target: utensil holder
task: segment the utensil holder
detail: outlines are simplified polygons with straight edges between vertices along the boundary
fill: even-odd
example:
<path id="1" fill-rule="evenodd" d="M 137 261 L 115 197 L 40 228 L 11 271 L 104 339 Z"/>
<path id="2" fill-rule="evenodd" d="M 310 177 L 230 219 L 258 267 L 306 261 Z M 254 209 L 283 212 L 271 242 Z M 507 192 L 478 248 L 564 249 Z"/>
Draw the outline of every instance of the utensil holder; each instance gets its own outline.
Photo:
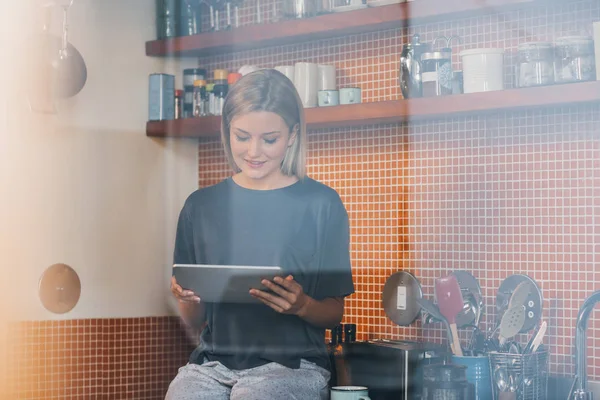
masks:
<path id="1" fill-rule="evenodd" d="M 489 353 L 490 370 L 493 398 L 493 400 L 499 400 L 499 389 L 495 379 L 497 369 L 504 369 L 506 372 L 506 376 L 516 380 L 516 388 L 517 400 L 545 400 L 547 396 L 548 372 L 548 363 L 549 355 L 547 350 L 541 350 L 531 354 L 515 354 L 492 352 Z"/>

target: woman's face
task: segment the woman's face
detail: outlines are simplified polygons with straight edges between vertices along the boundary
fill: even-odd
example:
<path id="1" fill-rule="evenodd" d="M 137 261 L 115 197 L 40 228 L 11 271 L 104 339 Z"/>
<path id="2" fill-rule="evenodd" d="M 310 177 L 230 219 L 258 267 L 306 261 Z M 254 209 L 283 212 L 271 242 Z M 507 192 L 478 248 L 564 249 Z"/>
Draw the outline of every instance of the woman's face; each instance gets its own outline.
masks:
<path id="1" fill-rule="evenodd" d="M 234 161 L 241 171 L 241 177 L 248 188 L 263 189 L 280 188 L 285 178 L 281 170 L 281 165 L 287 150 L 294 142 L 296 134 L 290 134 L 289 128 L 281 117 L 275 113 L 263 111 L 257 111 L 235 117 L 231 122 L 230 129 L 230 140 L 232 153 Z"/>

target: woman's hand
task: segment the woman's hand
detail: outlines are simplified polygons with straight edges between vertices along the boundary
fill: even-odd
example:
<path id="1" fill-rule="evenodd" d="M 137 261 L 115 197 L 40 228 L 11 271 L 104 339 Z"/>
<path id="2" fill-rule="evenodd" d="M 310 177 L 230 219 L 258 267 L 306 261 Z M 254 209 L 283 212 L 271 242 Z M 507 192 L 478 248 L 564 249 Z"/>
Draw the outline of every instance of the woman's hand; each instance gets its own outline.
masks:
<path id="1" fill-rule="evenodd" d="M 272 293 L 266 292 L 262 290 L 251 289 L 249 293 L 256 298 L 279 313 L 297 315 L 302 317 L 307 306 L 312 299 L 308 295 L 304 293 L 302 286 L 293 279 L 293 276 L 289 275 L 285 279 L 280 277 L 275 277 L 272 281 L 264 279 L 262 283 L 266 288 L 270 289 Z"/>
<path id="2" fill-rule="evenodd" d="M 181 302 L 190 303 L 200 303 L 200 297 L 196 295 L 193 291 L 185 290 L 177 283 L 176 279 L 173 275 L 171 278 L 171 291 L 177 300 Z"/>

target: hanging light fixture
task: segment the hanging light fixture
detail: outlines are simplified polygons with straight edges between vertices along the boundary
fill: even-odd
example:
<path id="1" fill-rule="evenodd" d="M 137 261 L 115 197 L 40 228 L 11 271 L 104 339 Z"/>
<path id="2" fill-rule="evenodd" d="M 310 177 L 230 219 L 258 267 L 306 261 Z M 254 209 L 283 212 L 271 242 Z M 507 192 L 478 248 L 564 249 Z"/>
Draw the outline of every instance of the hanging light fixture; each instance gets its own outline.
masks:
<path id="1" fill-rule="evenodd" d="M 36 40 L 34 60 L 31 64 L 33 68 L 31 76 L 35 77 L 28 92 L 28 100 L 30 108 L 33 112 L 48 113 L 56 113 L 55 100 L 73 97 L 83 89 L 87 79 L 87 70 L 85 62 L 81 54 L 68 40 L 68 12 L 74 1 L 69 0 L 60 4 L 55 1 L 46 2 L 41 5 L 44 17 L 42 32 Z M 60 7 L 63 13 L 62 26 L 62 36 L 58 37 L 50 33 L 51 10 L 56 7 Z"/>

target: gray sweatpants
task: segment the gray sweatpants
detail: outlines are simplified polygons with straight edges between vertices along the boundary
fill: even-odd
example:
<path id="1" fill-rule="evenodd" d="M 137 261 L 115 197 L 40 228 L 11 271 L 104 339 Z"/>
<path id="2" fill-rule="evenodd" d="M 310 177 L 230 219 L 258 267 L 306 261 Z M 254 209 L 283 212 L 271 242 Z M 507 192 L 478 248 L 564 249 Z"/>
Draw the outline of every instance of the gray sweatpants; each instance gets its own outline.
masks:
<path id="1" fill-rule="evenodd" d="M 206 362 L 202 365 L 188 364 L 180 368 L 178 373 L 170 385 L 165 400 L 280 400 L 323 400 L 329 398 L 328 383 L 330 376 L 329 371 L 303 359 L 299 369 L 291 369 L 276 363 L 271 363 L 254 368 L 243 370 L 230 370 L 219 362 Z"/>

